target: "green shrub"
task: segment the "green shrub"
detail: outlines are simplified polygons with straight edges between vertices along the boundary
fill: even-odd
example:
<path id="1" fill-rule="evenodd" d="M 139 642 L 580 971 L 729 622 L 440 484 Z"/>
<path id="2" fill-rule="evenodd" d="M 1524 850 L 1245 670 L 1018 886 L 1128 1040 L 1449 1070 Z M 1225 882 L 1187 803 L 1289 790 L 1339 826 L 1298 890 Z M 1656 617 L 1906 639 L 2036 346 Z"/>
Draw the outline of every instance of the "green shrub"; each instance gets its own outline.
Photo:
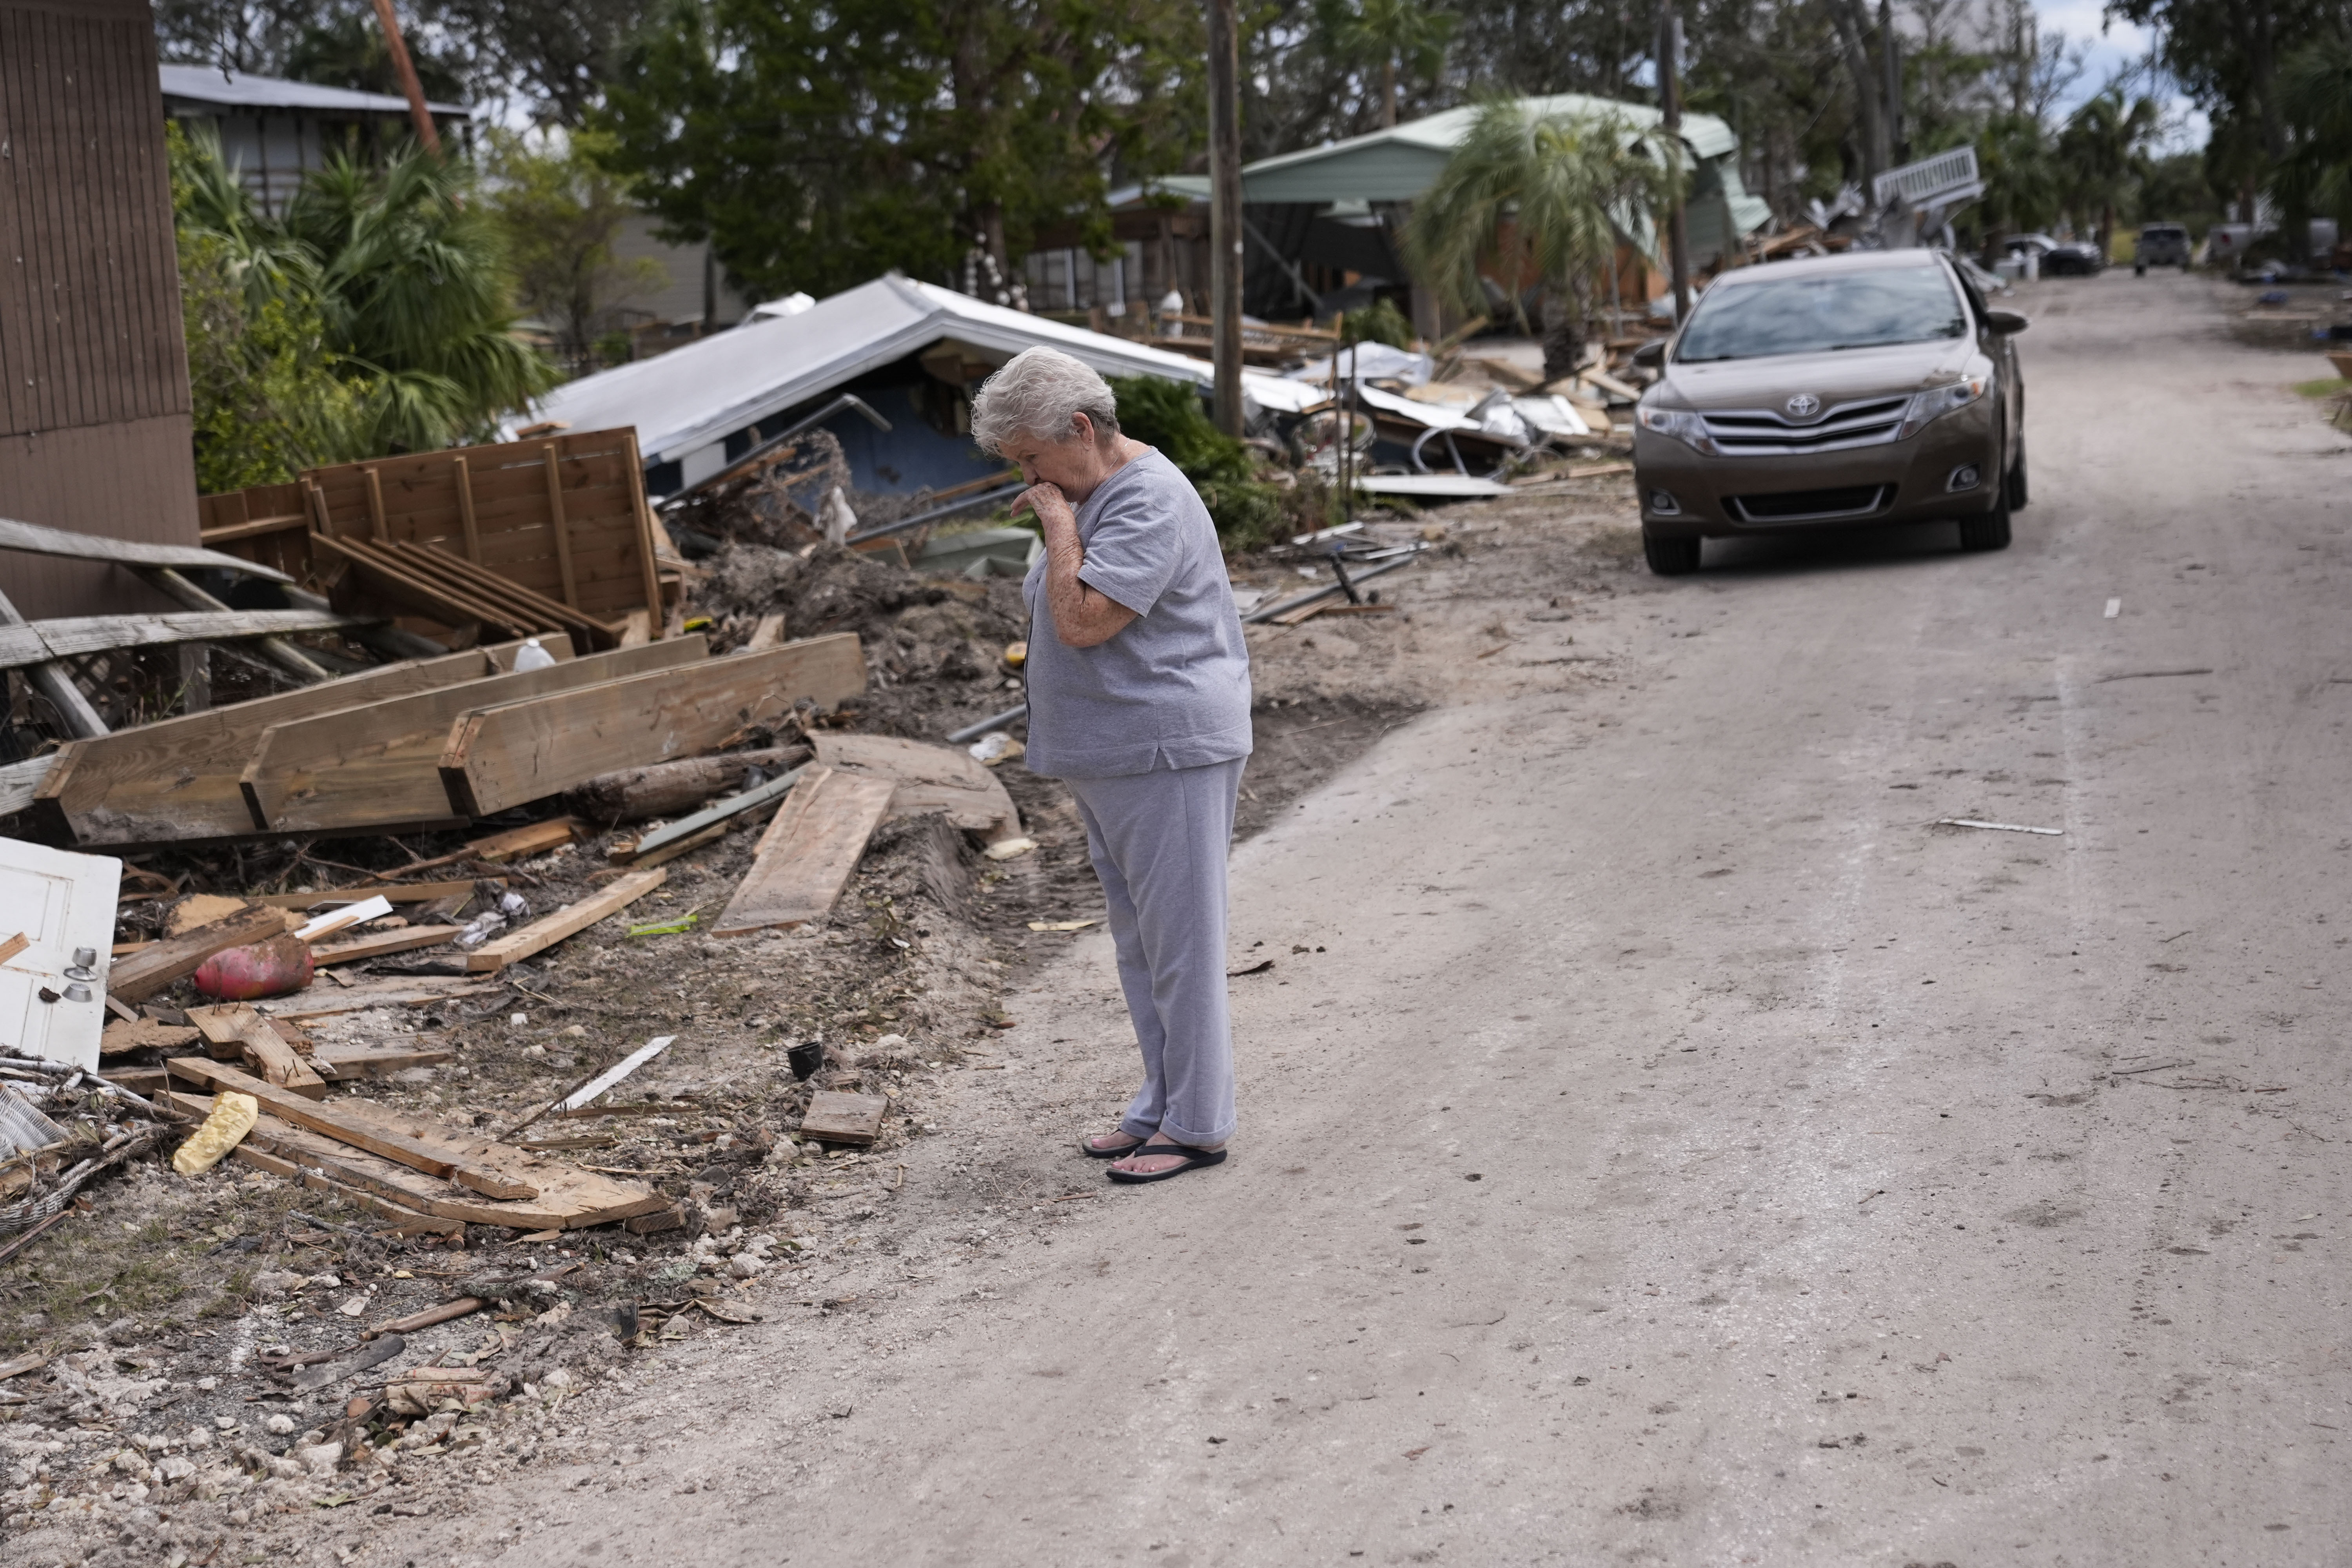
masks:
<path id="1" fill-rule="evenodd" d="M 1381 298 L 1364 310 L 1348 313 L 1342 321 L 1342 338 L 1349 342 L 1374 342 L 1400 349 L 1410 349 L 1414 342 L 1414 332 L 1411 322 L 1391 300 Z"/>
<path id="2" fill-rule="evenodd" d="M 1293 529 L 1289 492 L 1257 479 L 1257 466 L 1247 445 L 1215 429 L 1196 390 L 1181 383 L 1152 377 L 1111 377 L 1122 432 L 1161 451 L 1193 482 L 1211 515 L 1226 552 L 1247 551 L 1291 535 Z"/>

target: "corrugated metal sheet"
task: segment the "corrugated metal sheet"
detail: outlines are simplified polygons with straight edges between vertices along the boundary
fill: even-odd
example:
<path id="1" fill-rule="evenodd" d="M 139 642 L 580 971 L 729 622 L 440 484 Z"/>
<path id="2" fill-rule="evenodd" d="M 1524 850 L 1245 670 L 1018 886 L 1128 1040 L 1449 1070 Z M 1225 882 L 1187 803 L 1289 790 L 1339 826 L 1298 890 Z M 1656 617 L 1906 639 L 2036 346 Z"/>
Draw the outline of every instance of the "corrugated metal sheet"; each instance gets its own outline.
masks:
<path id="1" fill-rule="evenodd" d="M 152 17 L 142 0 L 0 0 L 0 513 L 72 531 L 177 543 L 197 543 L 187 383 Z M 118 571 L 0 556 L 0 586 L 28 616 L 138 607 Z"/>

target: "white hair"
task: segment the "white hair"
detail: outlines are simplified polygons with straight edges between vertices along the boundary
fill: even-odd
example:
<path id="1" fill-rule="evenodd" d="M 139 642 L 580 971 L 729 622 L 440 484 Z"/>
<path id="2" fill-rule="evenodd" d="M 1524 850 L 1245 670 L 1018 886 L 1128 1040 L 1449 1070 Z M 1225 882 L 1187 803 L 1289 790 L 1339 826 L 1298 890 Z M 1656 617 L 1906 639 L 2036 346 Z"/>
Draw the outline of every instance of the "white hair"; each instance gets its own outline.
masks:
<path id="1" fill-rule="evenodd" d="M 1024 435 L 1057 443 L 1072 438 L 1075 416 L 1083 412 L 1099 436 L 1118 433 L 1116 395 L 1100 374 L 1071 356 L 1050 347 L 1030 347 L 1013 357 L 982 385 L 971 405 L 971 436 L 982 450 L 1001 455 L 1005 443 Z"/>

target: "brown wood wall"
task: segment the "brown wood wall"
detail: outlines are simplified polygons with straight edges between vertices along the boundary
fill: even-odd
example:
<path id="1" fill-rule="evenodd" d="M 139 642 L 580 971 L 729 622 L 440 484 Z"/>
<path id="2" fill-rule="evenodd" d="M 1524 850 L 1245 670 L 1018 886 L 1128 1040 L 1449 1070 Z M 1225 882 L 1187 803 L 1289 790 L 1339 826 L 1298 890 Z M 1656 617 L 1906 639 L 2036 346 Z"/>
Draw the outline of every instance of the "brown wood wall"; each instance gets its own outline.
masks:
<path id="1" fill-rule="evenodd" d="M 194 544 L 198 536 L 188 388 L 152 20 L 146 0 L 0 0 L 0 516 L 113 538 Z M 0 552 L 0 587 L 26 616 L 140 609 L 162 603 L 115 570 Z"/>

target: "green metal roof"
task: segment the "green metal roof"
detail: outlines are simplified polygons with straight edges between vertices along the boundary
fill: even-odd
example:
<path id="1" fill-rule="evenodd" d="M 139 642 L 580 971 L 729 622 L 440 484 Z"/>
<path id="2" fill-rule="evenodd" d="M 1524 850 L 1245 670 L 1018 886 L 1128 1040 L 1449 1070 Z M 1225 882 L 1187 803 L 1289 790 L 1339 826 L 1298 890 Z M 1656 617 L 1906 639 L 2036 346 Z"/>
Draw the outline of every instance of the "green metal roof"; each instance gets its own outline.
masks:
<path id="1" fill-rule="evenodd" d="M 1261 160 L 1244 167 L 1244 200 L 1253 203 L 1328 203 L 1338 201 L 1411 201 L 1427 190 L 1481 110 L 1471 104 L 1328 145 Z M 1532 115 L 1601 118 L 1613 115 L 1639 132 L 1654 128 L 1664 118 L 1658 109 L 1579 94 L 1561 94 L 1517 100 Z M 1719 159 L 1737 151 L 1737 140 L 1723 121 L 1710 115 L 1685 114 L 1680 136 L 1696 160 Z"/>

